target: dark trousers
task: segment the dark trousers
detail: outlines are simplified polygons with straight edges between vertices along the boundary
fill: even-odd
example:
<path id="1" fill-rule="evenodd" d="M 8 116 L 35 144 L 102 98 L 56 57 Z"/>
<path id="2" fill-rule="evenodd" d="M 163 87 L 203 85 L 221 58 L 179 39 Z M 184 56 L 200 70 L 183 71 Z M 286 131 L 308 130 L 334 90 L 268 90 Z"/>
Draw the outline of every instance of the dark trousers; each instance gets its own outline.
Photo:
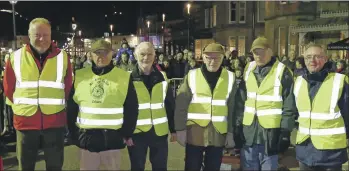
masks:
<path id="1" fill-rule="evenodd" d="M 342 169 L 342 165 L 332 166 L 308 166 L 300 162 L 299 163 L 299 167 L 301 171 L 341 171 Z"/>
<path id="2" fill-rule="evenodd" d="M 46 165 L 46 170 L 58 171 L 62 170 L 63 163 L 64 159 L 64 128 L 50 128 L 52 129 L 40 130 L 29 130 L 17 131 L 17 157 L 19 165 L 19 170 L 34 171 L 35 169 L 36 160 L 40 146 L 41 146 L 44 152 L 44 157 Z"/>
<path id="3" fill-rule="evenodd" d="M 204 147 L 200 146 L 196 146 L 188 144 L 186 144 L 185 155 L 185 171 L 200 171 L 204 160 L 204 171 L 219 171 L 221 165 L 223 153 L 223 147 L 218 147 L 210 146 Z M 205 157 L 204 155 L 205 152 Z"/>
<path id="4" fill-rule="evenodd" d="M 168 151 L 168 142 L 166 137 L 161 139 L 157 139 L 155 140 L 151 138 L 143 136 L 135 138 L 133 138 L 134 146 L 128 147 L 129 156 L 131 164 L 131 170 L 134 171 L 144 171 L 145 169 L 146 158 L 148 149 L 148 147 L 150 151 L 149 155 L 149 159 L 152 165 L 152 170 L 155 171 L 167 171 Z"/>

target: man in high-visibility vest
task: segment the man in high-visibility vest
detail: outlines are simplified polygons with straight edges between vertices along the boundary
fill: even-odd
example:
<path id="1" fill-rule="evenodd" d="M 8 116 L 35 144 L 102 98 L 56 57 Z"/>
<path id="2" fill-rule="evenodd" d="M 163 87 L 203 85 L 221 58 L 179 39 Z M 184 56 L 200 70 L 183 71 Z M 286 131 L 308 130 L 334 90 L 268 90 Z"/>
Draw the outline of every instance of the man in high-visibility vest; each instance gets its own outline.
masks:
<path id="1" fill-rule="evenodd" d="M 149 158 L 152 165 L 152 171 L 163 171 L 167 170 L 168 152 L 168 134 L 171 133 L 171 142 L 176 141 L 176 135 L 174 127 L 174 99 L 172 89 L 170 86 L 165 73 L 158 70 L 154 64 L 155 56 L 155 50 L 153 45 L 149 42 L 142 42 L 135 48 L 135 55 L 137 62 L 137 64 L 131 74 L 134 80 L 134 84 L 137 94 L 139 105 L 139 112 L 136 129 L 133 136 L 128 142 L 128 150 L 131 163 L 131 171 L 137 171 L 144 170 L 148 148 L 149 148 Z"/>
<path id="2" fill-rule="evenodd" d="M 185 170 L 192 170 L 199 171 L 204 163 L 204 171 L 219 171 L 221 165 L 224 146 L 230 148 L 234 147 L 233 134 L 235 95 L 237 89 L 236 79 L 234 73 L 227 70 L 221 67 L 225 52 L 224 47 L 217 43 L 211 43 L 204 48 L 203 55 L 204 64 L 201 68 L 190 70 L 179 89 L 176 99 L 175 118 L 175 128 L 177 131 L 177 141 L 186 148 L 185 153 Z"/>
<path id="3" fill-rule="evenodd" d="M 243 170 L 276 170 L 278 167 L 278 154 L 287 150 L 290 144 L 290 133 L 293 129 L 295 124 L 295 116 L 297 112 L 292 91 L 293 81 L 293 77 L 291 72 L 287 67 L 272 56 L 272 51 L 266 38 L 259 37 L 252 42 L 251 51 L 253 53 L 254 61 L 247 64 L 245 70 L 243 79 L 240 83 L 240 89 L 237 99 L 237 110 L 238 116 L 236 130 L 236 134 L 240 134 L 236 140 L 237 148 L 242 148 L 240 152 L 241 160 L 241 165 Z"/>
<path id="4" fill-rule="evenodd" d="M 328 62 L 328 58 L 325 51 L 321 45 L 309 44 L 306 48 L 304 58 L 307 71 L 305 75 L 297 77 L 294 86 L 294 94 L 299 115 L 298 118 L 299 126 L 296 141 L 296 157 L 299 162 L 300 170 L 342 170 L 342 164 L 348 161 L 347 150 L 347 142 L 349 130 L 349 103 L 348 98 L 349 92 L 348 77 L 342 74 L 331 72 L 331 63 Z"/>
<path id="5" fill-rule="evenodd" d="M 47 170 L 61 170 L 63 165 L 64 151 L 64 136 L 66 121 L 65 103 L 70 91 L 72 84 L 72 70 L 69 58 L 66 52 L 57 48 L 51 41 L 51 26 L 48 20 L 43 18 L 35 18 L 30 22 L 28 32 L 30 44 L 17 50 L 11 54 L 10 59 L 7 60 L 4 78 L 4 92 L 10 103 L 14 114 L 14 126 L 16 130 L 17 138 L 17 156 L 20 170 L 34 170 L 39 148 L 43 148 Z"/>
<path id="6" fill-rule="evenodd" d="M 74 143 L 80 148 L 80 170 L 98 170 L 101 164 L 108 170 L 120 170 L 121 160 L 121 149 L 125 148 L 125 142 L 131 137 L 136 125 L 138 113 L 138 105 L 136 92 L 133 84 L 131 75 L 127 72 L 115 67 L 112 62 L 112 53 L 111 44 L 103 39 L 95 41 L 91 46 L 91 51 L 92 67 L 84 68 L 76 71 L 75 80 L 68 104 L 68 128 Z"/>

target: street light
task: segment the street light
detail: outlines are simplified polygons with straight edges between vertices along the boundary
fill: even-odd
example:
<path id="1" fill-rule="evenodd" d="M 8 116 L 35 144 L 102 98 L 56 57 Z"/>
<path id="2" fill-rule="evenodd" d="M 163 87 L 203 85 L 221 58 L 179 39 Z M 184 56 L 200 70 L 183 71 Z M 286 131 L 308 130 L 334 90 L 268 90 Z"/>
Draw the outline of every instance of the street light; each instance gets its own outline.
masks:
<path id="1" fill-rule="evenodd" d="M 82 33 L 82 31 L 80 29 L 78 32 L 79 37 L 81 37 Z"/>
<path id="2" fill-rule="evenodd" d="M 165 21 L 165 14 L 162 14 L 162 19 L 164 23 Z"/>
<path id="3" fill-rule="evenodd" d="M 148 41 L 150 41 L 150 21 L 147 21 L 148 31 Z"/>
<path id="4" fill-rule="evenodd" d="M 190 9 L 191 5 L 189 2 L 187 5 L 188 20 L 188 49 L 190 49 Z"/>
<path id="5" fill-rule="evenodd" d="M 74 61 L 75 63 L 76 55 L 76 46 L 75 41 L 76 43 L 75 38 L 75 33 L 76 35 L 75 31 L 77 27 L 77 24 L 73 23 L 72 25 L 73 33 L 73 39 L 74 53 Z"/>
<path id="6" fill-rule="evenodd" d="M 113 25 L 111 23 L 110 27 L 111 35 L 111 39 L 110 37 L 111 41 L 111 47 L 112 49 L 112 45 L 113 41 L 112 43 L 113 30 Z"/>
<path id="7" fill-rule="evenodd" d="M 15 6 L 17 2 L 18 1 L 8 1 L 10 2 L 12 6 L 12 10 L 13 24 L 13 28 L 14 44 L 14 48 L 16 51 L 17 47 L 17 42 L 16 31 L 16 27 L 15 14 L 16 14 L 15 10 Z"/>

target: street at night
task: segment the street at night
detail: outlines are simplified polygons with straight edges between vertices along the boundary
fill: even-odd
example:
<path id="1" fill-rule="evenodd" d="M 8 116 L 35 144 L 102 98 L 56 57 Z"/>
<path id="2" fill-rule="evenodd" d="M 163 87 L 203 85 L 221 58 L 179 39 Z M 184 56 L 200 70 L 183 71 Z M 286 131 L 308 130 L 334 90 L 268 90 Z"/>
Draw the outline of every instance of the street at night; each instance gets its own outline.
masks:
<path id="1" fill-rule="evenodd" d="M 276 170 L 280 171 L 295 170 L 348 170 L 349 128 L 349 2 L 345 1 L 135 1 L 19 1 L 0 1 L 0 4 L 0 111 L 0 170 L 150 170 L 159 171 L 176 170 L 199 171 L 238 170 Z"/>

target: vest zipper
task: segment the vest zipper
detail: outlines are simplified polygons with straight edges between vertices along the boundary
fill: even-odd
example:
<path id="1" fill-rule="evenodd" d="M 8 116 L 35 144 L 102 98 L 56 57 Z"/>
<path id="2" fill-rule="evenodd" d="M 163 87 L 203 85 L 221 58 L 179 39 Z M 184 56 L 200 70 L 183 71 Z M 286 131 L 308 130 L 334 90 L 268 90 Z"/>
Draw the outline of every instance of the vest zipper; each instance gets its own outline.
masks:
<path id="1" fill-rule="evenodd" d="M 41 67 L 37 66 L 39 71 L 38 84 L 38 88 L 37 86 L 38 91 L 37 95 L 38 105 L 38 111 L 40 111 L 41 115 L 40 114 L 41 122 L 41 129 L 42 131 L 44 127 L 43 126 L 43 112 L 41 110 L 39 102 L 39 89 L 40 85 L 39 87 L 39 82 L 42 71 L 42 68 L 41 63 L 39 60 L 40 66 Z M 41 55 L 40 58 L 41 60 Z"/>

